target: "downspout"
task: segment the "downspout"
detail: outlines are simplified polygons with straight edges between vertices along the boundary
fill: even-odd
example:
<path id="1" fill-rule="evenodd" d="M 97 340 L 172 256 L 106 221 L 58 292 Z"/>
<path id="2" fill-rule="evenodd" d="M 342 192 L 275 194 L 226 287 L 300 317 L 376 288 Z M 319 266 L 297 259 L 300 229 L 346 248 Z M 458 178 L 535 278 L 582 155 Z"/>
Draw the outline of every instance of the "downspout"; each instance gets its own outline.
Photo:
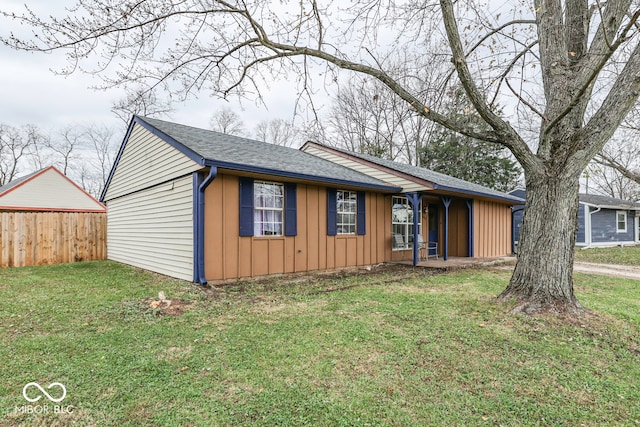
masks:
<path id="1" fill-rule="evenodd" d="M 586 246 L 582 249 L 587 249 L 591 248 L 592 244 L 592 233 L 591 226 L 592 222 L 590 217 L 601 210 L 601 207 L 597 207 L 594 211 L 591 211 L 589 205 L 585 205 L 588 215 L 585 215 L 585 238 Z"/>
<path id="2" fill-rule="evenodd" d="M 207 281 L 205 273 L 204 244 L 205 224 L 205 191 L 208 186 L 217 176 L 218 171 L 216 166 L 210 166 L 209 174 L 202 183 L 199 184 L 196 194 L 197 201 L 197 205 L 195 222 L 196 222 L 194 231 L 196 244 L 195 247 L 195 266 L 196 282 L 201 285 L 206 285 Z"/>
<path id="3" fill-rule="evenodd" d="M 474 231 L 475 233 L 474 226 L 474 203 L 473 199 L 467 199 L 465 201 L 468 208 L 468 257 L 473 258 L 474 256 Z"/>
<path id="4" fill-rule="evenodd" d="M 449 232 L 449 209 L 452 199 L 449 197 L 441 196 L 441 200 L 445 208 L 444 225 L 444 245 L 443 258 L 446 262 L 448 260 Z"/>
<path id="5" fill-rule="evenodd" d="M 413 265 L 416 266 L 419 264 L 419 244 L 418 237 L 419 233 L 418 228 L 419 219 L 418 215 L 421 215 L 419 208 L 421 196 L 417 193 L 412 193 L 405 195 L 412 205 L 413 217 Z"/>

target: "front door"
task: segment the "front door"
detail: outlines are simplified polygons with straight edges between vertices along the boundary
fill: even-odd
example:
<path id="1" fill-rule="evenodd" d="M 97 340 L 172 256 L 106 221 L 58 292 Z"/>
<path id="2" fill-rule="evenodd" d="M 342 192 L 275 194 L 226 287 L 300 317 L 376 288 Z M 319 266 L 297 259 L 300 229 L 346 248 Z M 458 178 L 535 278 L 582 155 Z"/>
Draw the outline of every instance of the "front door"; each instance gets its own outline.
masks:
<path id="1" fill-rule="evenodd" d="M 635 231 L 636 229 L 635 235 L 635 239 L 636 243 L 640 243 L 640 218 L 639 216 L 635 216 Z"/>
<path id="2" fill-rule="evenodd" d="M 431 249 L 434 247 L 431 243 L 438 243 L 438 232 L 439 228 L 438 213 L 438 206 L 434 204 L 428 204 L 428 242 L 430 243 L 429 247 L 429 255 L 431 256 L 436 255 L 436 249 Z"/>

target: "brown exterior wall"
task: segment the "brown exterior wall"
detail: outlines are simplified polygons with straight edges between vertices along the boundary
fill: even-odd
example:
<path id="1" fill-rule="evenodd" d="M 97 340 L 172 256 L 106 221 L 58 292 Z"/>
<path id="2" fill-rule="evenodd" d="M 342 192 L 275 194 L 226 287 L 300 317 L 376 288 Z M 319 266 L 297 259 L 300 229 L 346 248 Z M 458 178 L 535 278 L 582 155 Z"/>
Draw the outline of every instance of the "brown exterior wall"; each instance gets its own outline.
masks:
<path id="1" fill-rule="evenodd" d="M 107 254 L 106 237 L 106 213 L 68 212 L 37 212 L 5 211 L 0 213 L 0 241 L 2 246 L 0 254 L 0 267 L 14 267 L 52 264 L 105 259 Z"/>
<path id="2" fill-rule="evenodd" d="M 325 187 L 307 184 L 297 184 L 297 236 L 284 237 L 239 237 L 239 182 L 236 176 L 220 174 L 208 187 L 205 194 L 205 273 L 208 280 L 221 280 L 266 275 L 329 269 L 376 264 L 391 259 L 391 197 L 380 194 L 366 193 L 367 230 L 365 235 L 327 236 L 327 196 Z"/>
<path id="3" fill-rule="evenodd" d="M 495 257 L 507 255 L 511 253 L 511 225 L 512 219 L 510 206 L 498 203 L 480 200 L 476 200 L 474 206 L 474 257 Z"/>
<path id="4" fill-rule="evenodd" d="M 297 235 L 273 237 L 239 237 L 239 181 L 237 176 L 221 174 L 207 187 L 205 198 L 205 272 L 207 279 L 213 281 L 267 275 L 342 268 L 369 265 L 384 262 L 409 261 L 413 259 L 413 250 L 393 251 L 391 241 L 391 195 L 366 193 L 366 218 L 367 230 L 365 235 L 327 236 L 327 196 L 325 187 L 301 183 L 297 184 Z M 485 201 L 476 200 L 474 204 L 474 257 L 493 257 L 507 255 L 511 250 L 511 210 L 507 205 Z M 468 257 L 468 209 L 464 200 L 453 200 L 449 210 L 449 257 Z M 438 223 L 440 236 L 438 249 L 442 256 L 444 227 L 443 222 L 444 208 L 440 207 Z M 423 230 L 426 237 L 427 218 L 423 216 Z"/>
<path id="5" fill-rule="evenodd" d="M 456 257 L 468 257 L 468 227 L 469 210 L 464 200 L 453 199 L 449 208 L 449 235 L 448 248 L 449 256 Z M 440 246 L 444 244 L 442 242 Z"/>

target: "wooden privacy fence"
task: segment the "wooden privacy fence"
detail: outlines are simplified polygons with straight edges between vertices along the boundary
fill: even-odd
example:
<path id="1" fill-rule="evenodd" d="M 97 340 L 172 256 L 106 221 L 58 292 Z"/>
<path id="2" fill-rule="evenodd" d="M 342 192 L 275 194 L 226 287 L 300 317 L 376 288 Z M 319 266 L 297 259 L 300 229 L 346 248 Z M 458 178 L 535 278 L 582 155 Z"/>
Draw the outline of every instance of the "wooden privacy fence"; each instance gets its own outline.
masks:
<path id="1" fill-rule="evenodd" d="M 0 257 L 0 267 L 15 267 L 106 259 L 107 250 L 106 243 L 106 213 L 68 212 L 42 212 L 4 211 L 0 214 L 0 239 L 2 246 Z"/>

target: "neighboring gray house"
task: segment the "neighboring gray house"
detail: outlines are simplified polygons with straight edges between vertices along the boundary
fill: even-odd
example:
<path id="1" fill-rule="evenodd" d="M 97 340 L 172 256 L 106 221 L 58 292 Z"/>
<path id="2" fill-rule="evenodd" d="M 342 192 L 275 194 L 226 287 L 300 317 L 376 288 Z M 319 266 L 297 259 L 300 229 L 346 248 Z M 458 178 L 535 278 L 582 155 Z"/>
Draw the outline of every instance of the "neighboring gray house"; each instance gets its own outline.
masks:
<path id="1" fill-rule="evenodd" d="M 640 203 L 605 196 L 590 194 L 579 194 L 578 229 L 576 239 L 576 246 L 589 247 L 620 245 L 629 245 L 640 244 Z M 520 228 L 524 211 L 524 205 L 512 207 L 513 215 L 513 237 L 515 246 L 519 239 Z M 517 197 L 525 198 L 526 194 L 523 189 L 516 189 L 509 193 Z"/>

